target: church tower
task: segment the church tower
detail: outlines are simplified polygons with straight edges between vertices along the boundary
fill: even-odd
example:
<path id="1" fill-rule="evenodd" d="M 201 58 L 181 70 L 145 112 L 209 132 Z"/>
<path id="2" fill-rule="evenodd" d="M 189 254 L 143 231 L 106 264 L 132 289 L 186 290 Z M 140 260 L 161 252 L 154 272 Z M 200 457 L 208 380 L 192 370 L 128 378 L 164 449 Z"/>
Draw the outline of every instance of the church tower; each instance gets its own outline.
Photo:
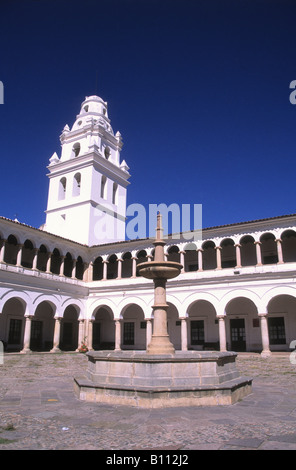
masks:
<path id="1" fill-rule="evenodd" d="M 119 131 L 114 135 L 108 116 L 107 103 L 97 96 L 90 96 L 85 99 L 71 129 L 66 124 L 60 137 L 62 149 L 60 158 L 55 152 L 50 159 L 49 170 L 49 191 L 44 230 L 89 246 L 125 240 L 126 192 L 129 176 L 128 167 L 125 161 L 120 162 L 120 152 L 123 146 Z"/>

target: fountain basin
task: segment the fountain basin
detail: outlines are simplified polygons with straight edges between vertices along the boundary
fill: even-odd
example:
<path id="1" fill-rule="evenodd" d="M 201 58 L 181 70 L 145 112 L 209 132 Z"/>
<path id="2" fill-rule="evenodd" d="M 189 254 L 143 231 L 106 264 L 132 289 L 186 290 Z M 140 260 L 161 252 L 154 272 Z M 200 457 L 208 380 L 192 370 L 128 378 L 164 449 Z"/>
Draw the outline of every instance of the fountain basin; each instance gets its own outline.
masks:
<path id="1" fill-rule="evenodd" d="M 150 279 L 171 279 L 179 275 L 183 265 L 177 262 L 163 261 L 152 261 L 148 262 L 140 263 L 137 267 L 139 274 L 144 277 Z"/>
<path id="2" fill-rule="evenodd" d="M 236 367 L 235 359 L 237 354 L 233 352 L 191 351 L 177 351 L 172 355 L 150 355 L 143 351 L 93 351 L 88 353 L 88 366 L 86 376 L 75 378 L 75 391 L 78 398 L 85 401 L 134 406 L 149 408 L 171 407 L 175 406 L 226 405 L 232 404 L 251 393 L 252 378 L 240 377 Z"/>

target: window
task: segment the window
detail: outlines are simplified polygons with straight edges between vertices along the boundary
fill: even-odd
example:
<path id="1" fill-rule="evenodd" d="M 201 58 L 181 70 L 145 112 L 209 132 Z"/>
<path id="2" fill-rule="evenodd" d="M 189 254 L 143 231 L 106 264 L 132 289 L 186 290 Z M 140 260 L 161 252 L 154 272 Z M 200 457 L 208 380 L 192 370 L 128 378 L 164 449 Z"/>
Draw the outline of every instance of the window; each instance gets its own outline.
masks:
<path id="1" fill-rule="evenodd" d="M 126 322 L 124 323 L 123 336 L 123 344 L 126 345 L 134 345 L 134 322 Z"/>
<path id="2" fill-rule="evenodd" d="M 283 317 L 270 317 L 269 319 L 268 317 L 269 338 L 270 345 L 281 344 L 286 344 L 285 328 L 284 319 Z"/>
<path id="3" fill-rule="evenodd" d="M 106 186 L 107 180 L 106 176 L 103 175 L 101 181 L 101 188 L 100 197 L 104 199 L 106 199 Z"/>
<path id="4" fill-rule="evenodd" d="M 61 200 L 65 199 L 66 191 L 66 178 L 64 177 L 60 179 L 59 186 L 59 190 L 58 199 Z"/>
<path id="5" fill-rule="evenodd" d="M 20 319 L 11 319 L 10 321 L 9 328 L 9 332 L 8 343 L 11 344 L 20 344 L 21 342 L 21 338 L 22 320 Z"/>
<path id="6" fill-rule="evenodd" d="M 112 200 L 112 204 L 117 204 L 117 193 L 118 187 L 117 183 L 113 183 L 113 187 Z"/>
<path id="7" fill-rule="evenodd" d="M 81 147 L 79 142 L 77 142 L 73 145 L 72 152 L 72 156 L 73 158 L 78 156 L 80 152 L 81 148 Z"/>
<path id="8" fill-rule="evenodd" d="M 80 195 L 81 181 L 81 175 L 80 173 L 76 173 L 73 180 L 73 197 L 79 196 Z"/>
<path id="9" fill-rule="evenodd" d="M 106 145 L 104 152 L 105 158 L 108 160 L 111 154 L 110 148 L 107 146 Z"/>
<path id="10" fill-rule="evenodd" d="M 190 325 L 191 327 L 191 344 L 194 345 L 202 345 L 204 342 L 204 321 L 202 320 L 194 320 L 196 321 L 191 321 Z"/>

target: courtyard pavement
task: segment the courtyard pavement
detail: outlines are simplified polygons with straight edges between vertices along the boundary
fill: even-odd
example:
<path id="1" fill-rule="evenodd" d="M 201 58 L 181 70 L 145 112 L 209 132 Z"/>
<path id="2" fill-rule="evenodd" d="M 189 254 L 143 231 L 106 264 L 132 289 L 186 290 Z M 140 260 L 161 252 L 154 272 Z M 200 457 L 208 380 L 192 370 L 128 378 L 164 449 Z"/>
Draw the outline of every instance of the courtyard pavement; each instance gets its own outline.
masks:
<path id="1" fill-rule="evenodd" d="M 242 354 L 237 357 L 237 365 L 242 375 L 253 377 L 253 393 L 234 405 L 211 407 L 191 407 L 168 409 L 143 409 L 82 402 L 74 396 L 73 377 L 84 375 L 88 359 L 84 354 L 74 353 L 50 354 L 34 354 L 28 355 L 5 354 L 4 363 L 0 365 L 0 450 L 131 450 L 177 451 L 202 450 L 227 450 L 231 449 L 250 450 L 296 450 L 296 365 L 291 364 L 288 353 L 264 359 L 258 355 Z"/>

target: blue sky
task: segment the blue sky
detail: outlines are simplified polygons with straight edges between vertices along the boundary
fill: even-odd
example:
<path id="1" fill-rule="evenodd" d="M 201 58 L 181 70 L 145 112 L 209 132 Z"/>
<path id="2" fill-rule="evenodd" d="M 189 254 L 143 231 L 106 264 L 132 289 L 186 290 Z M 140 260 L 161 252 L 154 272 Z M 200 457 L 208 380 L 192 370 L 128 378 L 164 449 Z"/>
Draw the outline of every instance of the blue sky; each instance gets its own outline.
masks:
<path id="1" fill-rule="evenodd" d="M 296 78 L 296 31 L 295 27 L 296 1 L 290 0 L 119 0 L 0 0 L 0 79 L 4 84 L 5 103 L 0 105 L 1 165 L 0 215 L 38 227 L 44 222 L 48 187 L 47 170 L 48 160 L 54 152 L 60 153 L 59 136 L 65 124 L 72 124 L 85 96 L 97 94 L 107 101 L 113 130 L 121 132 L 124 143 L 122 158 L 129 164 L 131 176 L 127 202 L 147 205 L 153 203 L 203 204 L 203 226 L 207 227 L 295 213 L 295 146 L 296 105 L 289 103 L 289 83 Z"/>

